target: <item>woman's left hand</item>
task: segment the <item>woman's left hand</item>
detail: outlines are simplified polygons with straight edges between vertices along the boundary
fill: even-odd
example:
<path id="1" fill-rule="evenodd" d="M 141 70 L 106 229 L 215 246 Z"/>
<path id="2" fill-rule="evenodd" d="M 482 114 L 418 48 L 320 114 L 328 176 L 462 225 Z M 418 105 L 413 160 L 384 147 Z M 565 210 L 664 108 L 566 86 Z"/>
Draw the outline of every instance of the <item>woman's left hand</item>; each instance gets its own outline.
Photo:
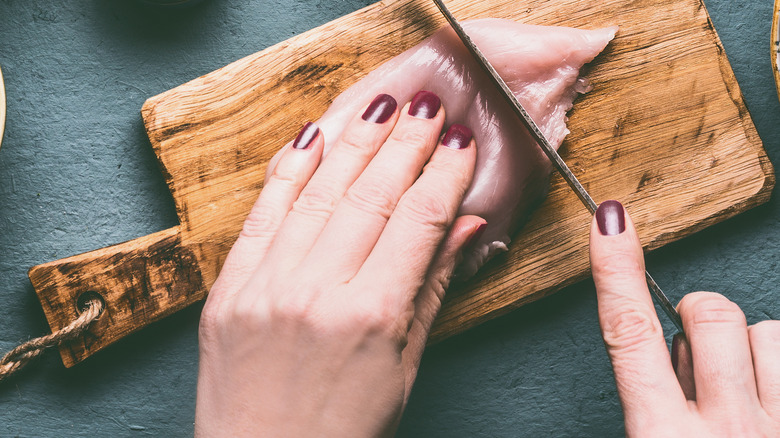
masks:
<path id="1" fill-rule="evenodd" d="M 485 222 L 474 216 L 455 217 L 473 175 L 476 151 L 469 129 L 453 126 L 439 142 L 445 116 L 437 97 L 424 91 L 399 112 L 393 98 L 381 94 L 353 120 L 320 165 L 324 139 L 317 128 L 308 124 L 291 147 L 286 148 L 248 218 L 209 295 L 201 320 L 196 436 L 377 436 L 393 432 L 412 386 L 430 327 L 439 308 L 460 248 Z"/>

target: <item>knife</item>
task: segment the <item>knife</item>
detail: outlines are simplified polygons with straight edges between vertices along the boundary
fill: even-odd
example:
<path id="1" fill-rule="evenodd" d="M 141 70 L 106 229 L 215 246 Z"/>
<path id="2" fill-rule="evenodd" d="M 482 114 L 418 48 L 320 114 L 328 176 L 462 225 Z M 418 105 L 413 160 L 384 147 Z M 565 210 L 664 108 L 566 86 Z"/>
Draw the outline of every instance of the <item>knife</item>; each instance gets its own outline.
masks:
<path id="1" fill-rule="evenodd" d="M 4 128 L 6 112 L 6 103 L 4 83 L 3 78 L 2 71 L 0 68 L 0 144 L 1 146 L 4 132 Z"/>
<path id="2" fill-rule="evenodd" d="M 595 213 L 597 205 L 569 168 L 555 149 L 550 143 L 530 116 L 516 98 L 505 82 L 471 39 L 460 24 L 446 7 L 441 0 L 433 0 L 460 39 L 503 96 L 521 122 L 526 128 L 556 169 L 568 184 L 591 214 Z M 669 300 L 649 273 L 645 271 L 646 281 L 653 297 L 657 303 L 672 321 L 680 333 L 684 333 L 681 317 Z"/>

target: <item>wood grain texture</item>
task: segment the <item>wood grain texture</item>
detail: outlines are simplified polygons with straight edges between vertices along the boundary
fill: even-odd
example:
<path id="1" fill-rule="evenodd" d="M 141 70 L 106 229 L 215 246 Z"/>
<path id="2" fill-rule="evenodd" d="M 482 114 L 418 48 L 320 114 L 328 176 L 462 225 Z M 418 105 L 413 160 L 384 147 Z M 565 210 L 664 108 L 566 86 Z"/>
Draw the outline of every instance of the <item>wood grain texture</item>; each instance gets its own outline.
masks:
<path id="1" fill-rule="evenodd" d="M 701 0 L 653 0 L 586 2 L 571 0 L 531 0 L 520 5 L 512 0 L 469 1 L 451 0 L 446 2 L 457 18 L 503 17 L 527 23 L 594 28 L 616 24 L 621 27 L 617 37 L 586 71 L 595 89 L 577 100 L 569 122 L 571 132 L 560 149 L 562 156 L 597 201 L 620 199 L 632 215 L 646 249 L 654 249 L 768 200 L 774 181 L 773 170 L 755 130 L 722 47 Z M 142 110 L 146 128 L 174 198 L 181 223 L 178 243 L 197 264 L 198 291 L 211 286 L 244 219 L 261 188 L 267 162 L 280 147 L 293 138 L 303 121 L 318 119 L 336 95 L 386 60 L 417 43 L 444 24 L 431 1 L 382 1 L 246 58 L 148 100 Z M 434 342 L 492 318 L 588 276 L 587 235 L 590 216 L 559 176 L 553 175 L 549 197 L 515 238 L 509 252 L 490 262 L 475 279 L 452 289 L 431 334 Z M 135 329 L 150 322 L 142 314 L 119 322 Z M 83 283 L 92 275 L 92 264 L 80 272 Z M 35 290 L 49 284 L 42 278 Z M 83 257 L 97 259 L 91 252 Z M 85 284 L 69 283 L 83 289 Z"/>
<path id="2" fill-rule="evenodd" d="M 41 302 L 52 332 L 56 331 L 73 321 L 79 314 L 79 298 L 84 294 L 99 294 L 106 304 L 105 309 L 99 317 L 78 340 L 60 347 L 61 358 L 67 368 L 117 340 L 153 322 L 204 298 L 207 290 L 197 269 L 197 262 L 193 253 L 181 244 L 179 228 L 175 227 L 139 239 L 88 253 L 37 266 L 30 270 L 29 276 Z"/>

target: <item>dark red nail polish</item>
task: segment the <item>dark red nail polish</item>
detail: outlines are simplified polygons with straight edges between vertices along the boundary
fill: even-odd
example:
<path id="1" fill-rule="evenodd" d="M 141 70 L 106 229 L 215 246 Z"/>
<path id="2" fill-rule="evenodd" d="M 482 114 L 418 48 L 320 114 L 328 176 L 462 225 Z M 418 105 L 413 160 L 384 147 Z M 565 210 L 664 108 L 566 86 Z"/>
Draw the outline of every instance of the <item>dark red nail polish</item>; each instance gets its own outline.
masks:
<path id="1" fill-rule="evenodd" d="M 437 95 L 428 91 L 419 91 L 413 98 L 409 107 L 408 114 L 414 117 L 428 119 L 434 118 L 438 112 L 441 106 L 441 101 Z"/>
<path id="2" fill-rule="evenodd" d="M 624 208 L 620 202 L 613 200 L 609 200 L 600 204 L 595 214 L 598 227 L 601 234 L 605 236 L 612 236 L 620 234 L 625 230 L 625 225 Z"/>
<path id="3" fill-rule="evenodd" d="M 485 230 L 487 226 L 486 222 L 479 225 L 468 239 L 464 246 L 468 246 L 475 242 L 481 237 Z"/>
<path id="4" fill-rule="evenodd" d="M 311 122 L 307 122 L 303 127 L 294 141 L 292 147 L 296 149 L 306 149 L 311 145 L 313 141 L 318 135 L 320 131 L 316 124 Z"/>
<path id="5" fill-rule="evenodd" d="M 467 148 L 473 136 L 471 129 L 459 124 L 453 124 L 447 131 L 442 141 L 442 144 L 447 147 L 455 149 L 462 149 Z"/>
<path id="6" fill-rule="evenodd" d="M 362 119 L 369 122 L 380 124 L 388 121 L 395 111 L 397 107 L 397 102 L 393 97 L 387 94 L 380 94 L 371 102 L 363 114 Z"/>

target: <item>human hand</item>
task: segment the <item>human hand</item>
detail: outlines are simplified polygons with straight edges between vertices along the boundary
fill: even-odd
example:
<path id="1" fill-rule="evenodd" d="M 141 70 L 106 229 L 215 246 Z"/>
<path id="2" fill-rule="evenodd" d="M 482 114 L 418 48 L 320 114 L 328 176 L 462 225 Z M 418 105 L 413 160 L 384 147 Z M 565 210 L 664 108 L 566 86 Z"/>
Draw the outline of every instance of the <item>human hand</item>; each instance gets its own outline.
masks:
<path id="1" fill-rule="evenodd" d="M 460 249 L 485 223 L 475 215 L 456 218 L 457 209 L 473 175 L 476 151 L 469 129 L 455 124 L 439 142 L 446 115 L 437 96 L 422 91 L 400 111 L 391 96 L 380 95 L 352 121 L 321 164 L 323 137 L 315 125 L 306 125 L 294 143 L 286 148 L 247 219 L 206 301 L 200 324 L 200 360 L 195 430 L 197 436 L 379 436 L 393 433 L 411 389 L 433 319 L 437 313 Z"/>
<path id="2" fill-rule="evenodd" d="M 590 249 L 591 264 L 598 297 L 599 319 L 606 348 L 611 360 L 624 413 L 626 433 L 632 437 L 697 437 L 701 436 L 758 437 L 780 437 L 780 321 L 767 320 L 748 327 L 743 313 L 737 305 L 718 293 L 698 292 L 686 295 L 677 307 L 688 339 L 676 335 L 670 355 L 645 282 L 644 263 L 641 245 L 630 217 L 616 200 L 600 204 L 591 226 Z"/>

